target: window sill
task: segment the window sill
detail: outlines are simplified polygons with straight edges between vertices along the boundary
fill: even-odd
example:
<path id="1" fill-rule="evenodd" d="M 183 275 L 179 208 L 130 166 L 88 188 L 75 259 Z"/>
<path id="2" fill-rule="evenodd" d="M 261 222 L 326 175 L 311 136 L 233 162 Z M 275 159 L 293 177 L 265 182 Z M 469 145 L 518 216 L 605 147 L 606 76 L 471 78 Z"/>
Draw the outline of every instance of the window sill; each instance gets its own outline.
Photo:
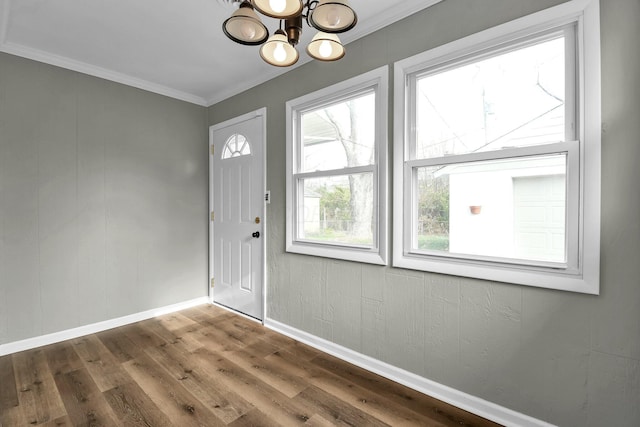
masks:
<path id="1" fill-rule="evenodd" d="M 376 249 L 372 249 L 368 251 L 358 248 L 352 248 L 341 246 L 330 246 L 323 244 L 319 244 L 295 242 L 287 245 L 286 252 L 321 257 L 380 265 L 387 265 L 386 254 L 381 252 Z"/>
<path id="2" fill-rule="evenodd" d="M 588 271 L 582 274 L 572 272 L 565 270 L 518 266 L 496 263 L 473 262 L 466 259 L 459 260 L 442 257 L 428 257 L 424 256 L 400 254 L 394 257 L 392 265 L 394 267 L 458 276 L 508 283 L 596 295 L 599 295 L 599 278 Z"/>

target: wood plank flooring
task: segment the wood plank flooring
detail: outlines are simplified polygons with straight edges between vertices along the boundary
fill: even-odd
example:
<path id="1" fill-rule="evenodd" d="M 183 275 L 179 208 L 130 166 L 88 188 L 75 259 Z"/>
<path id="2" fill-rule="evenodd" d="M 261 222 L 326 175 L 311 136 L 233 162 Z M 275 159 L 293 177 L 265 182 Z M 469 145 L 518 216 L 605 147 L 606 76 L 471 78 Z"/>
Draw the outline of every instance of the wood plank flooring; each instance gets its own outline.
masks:
<path id="1" fill-rule="evenodd" d="M 492 426 L 496 424 L 402 386 L 267 329 L 256 323 L 214 306 L 205 305 L 126 326 L 44 347 L 0 357 L 0 426 L 7 426 L 292 426 L 297 425 L 320 426 Z"/>

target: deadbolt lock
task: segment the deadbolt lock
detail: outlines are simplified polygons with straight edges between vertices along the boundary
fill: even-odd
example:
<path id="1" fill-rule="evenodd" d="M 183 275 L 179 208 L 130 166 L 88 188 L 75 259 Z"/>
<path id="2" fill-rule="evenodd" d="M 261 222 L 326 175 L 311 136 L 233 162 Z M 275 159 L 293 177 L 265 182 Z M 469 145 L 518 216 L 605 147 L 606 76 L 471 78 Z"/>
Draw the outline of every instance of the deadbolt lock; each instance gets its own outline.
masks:
<path id="1" fill-rule="evenodd" d="M 255 219 L 255 223 L 258 224 L 262 221 L 261 220 L 260 217 L 256 217 Z"/>

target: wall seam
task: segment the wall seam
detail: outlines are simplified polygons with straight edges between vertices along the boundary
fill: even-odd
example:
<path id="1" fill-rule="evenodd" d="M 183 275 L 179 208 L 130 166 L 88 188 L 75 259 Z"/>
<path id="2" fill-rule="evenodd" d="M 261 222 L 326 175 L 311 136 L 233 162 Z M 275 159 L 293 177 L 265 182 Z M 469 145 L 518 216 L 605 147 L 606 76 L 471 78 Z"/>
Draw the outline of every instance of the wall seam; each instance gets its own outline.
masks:
<path id="1" fill-rule="evenodd" d="M 599 350 L 593 350 L 593 349 L 589 352 L 592 354 L 594 353 L 622 359 L 636 362 L 640 362 L 640 359 L 629 356 L 625 356 L 613 353 L 601 351 Z"/>
<path id="2" fill-rule="evenodd" d="M 40 188 L 41 175 L 40 166 L 40 142 L 36 139 L 34 142 L 36 146 L 36 215 L 37 219 L 36 234 L 36 240 L 38 256 L 37 274 L 38 288 L 38 294 L 40 310 L 40 315 L 38 328 L 40 332 L 36 335 L 40 335 L 44 332 L 42 319 L 43 307 L 42 273 L 42 266 L 41 259 L 42 255 L 41 238 L 41 223 Z"/>
<path id="3" fill-rule="evenodd" d="M 80 166 L 79 153 L 79 100 L 78 81 L 79 77 L 78 73 L 74 73 L 75 108 L 75 154 L 76 158 L 75 165 L 75 190 L 76 194 L 75 207 L 75 219 L 76 225 L 75 229 L 76 233 L 75 239 L 76 249 L 76 295 L 80 296 L 80 255 L 81 251 L 80 244 L 80 211 L 79 170 Z M 75 325 L 80 325 L 80 315 L 78 311 L 74 310 L 75 314 L 76 314 Z"/>

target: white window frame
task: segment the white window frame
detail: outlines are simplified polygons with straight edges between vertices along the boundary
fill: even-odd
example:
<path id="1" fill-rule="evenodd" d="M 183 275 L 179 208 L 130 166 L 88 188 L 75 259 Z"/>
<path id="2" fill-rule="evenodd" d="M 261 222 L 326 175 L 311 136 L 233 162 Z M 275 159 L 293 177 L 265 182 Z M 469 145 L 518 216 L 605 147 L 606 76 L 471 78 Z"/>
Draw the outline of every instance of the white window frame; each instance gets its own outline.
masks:
<path id="1" fill-rule="evenodd" d="M 383 265 L 387 265 L 388 215 L 387 153 L 388 149 L 388 67 L 384 66 L 342 82 L 286 102 L 286 252 Z M 374 212 L 374 239 L 372 247 L 320 242 L 297 239 L 297 215 L 298 197 L 300 193 L 298 183 L 301 179 L 355 173 L 360 172 L 373 172 Z M 375 163 L 371 166 L 349 167 L 342 169 L 318 172 L 300 172 L 301 161 L 299 145 L 301 141 L 300 128 L 300 115 L 306 111 L 372 90 L 376 93 Z"/>
<path id="2" fill-rule="evenodd" d="M 600 231 L 600 196 L 601 118 L 599 2 L 595 0 L 574 0 L 478 33 L 394 63 L 394 177 L 393 266 L 452 275 L 599 295 Z M 575 65 L 576 140 L 543 147 L 532 147 L 488 153 L 473 153 L 457 156 L 455 163 L 514 155 L 531 155 L 555 149 L 559 152 L 567 152 L 567 223 L 574 220 L 577 226 L 567 227 L 567 261 L 565 265 L 518 262 L 480 257 L 427 253 L 411 250 L 412 171 L 414 167 L 433 164 L 432 159 L 414 160 L 411 155 L 411 112 L 412 94 L 410 89 L 416 75 L 424 71 L 464 61 L 466 57 L 475 56 L 487 51 L 499 52 L 502 47 L 523 40 L 534 40 L 537 36 L 573 24 L 575 27 L 577 61 Z M 442 157 L 436 162 L 442 165 Z"/>

